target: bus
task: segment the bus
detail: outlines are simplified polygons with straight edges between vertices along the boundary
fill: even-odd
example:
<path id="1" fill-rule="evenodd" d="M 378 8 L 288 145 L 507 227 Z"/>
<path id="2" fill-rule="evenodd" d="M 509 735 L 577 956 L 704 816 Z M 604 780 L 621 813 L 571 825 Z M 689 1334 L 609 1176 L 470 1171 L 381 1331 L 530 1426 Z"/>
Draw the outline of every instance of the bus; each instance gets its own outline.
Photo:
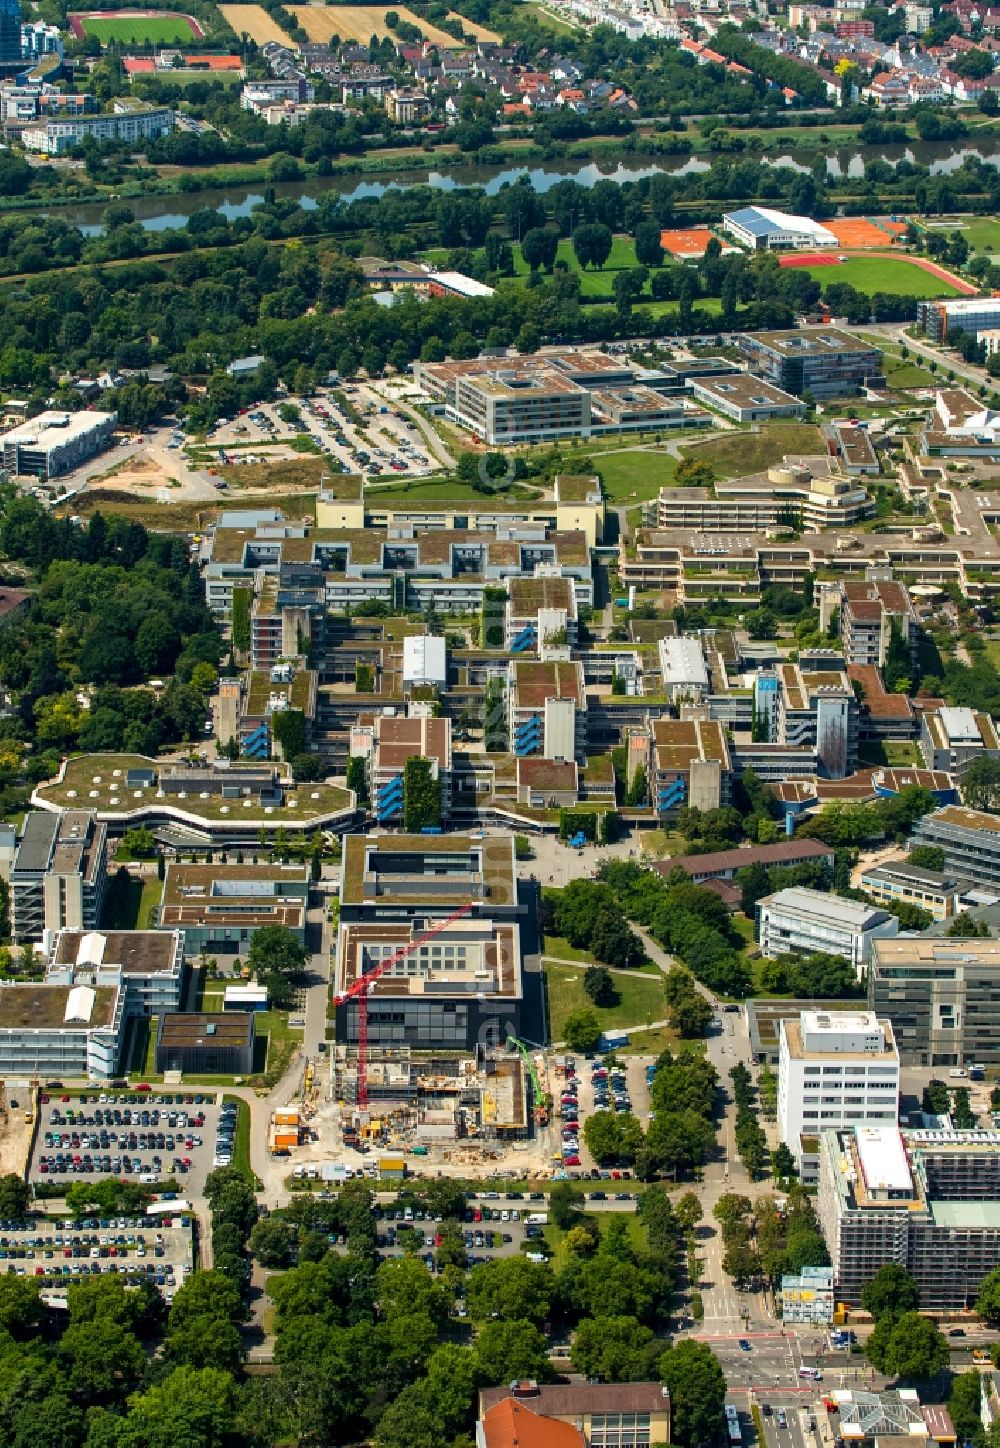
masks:
<path id="1" fill-rule="evenodd" d="M 741 1429 L 737 1409 L 732 1404 L 725 1404 L 729 1443 L 739 1445 L 742 1441 Z"/>

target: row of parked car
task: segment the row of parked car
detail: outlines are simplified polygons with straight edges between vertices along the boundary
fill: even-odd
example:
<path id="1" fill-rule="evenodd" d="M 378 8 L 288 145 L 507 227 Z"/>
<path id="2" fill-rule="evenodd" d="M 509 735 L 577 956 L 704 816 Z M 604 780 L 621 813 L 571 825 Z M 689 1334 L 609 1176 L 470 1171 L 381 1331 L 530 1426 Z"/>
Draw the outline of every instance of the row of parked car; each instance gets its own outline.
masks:
<path id="1" fill-rule="evenodd" d="M 232 1156 L 237 1120 L 237 1106 L 232 1103 L 225 1103 L 221 1109 L 217 1130 L 213 1166 L 218 1167 L 226 1167 L 232 1165 Z"/>

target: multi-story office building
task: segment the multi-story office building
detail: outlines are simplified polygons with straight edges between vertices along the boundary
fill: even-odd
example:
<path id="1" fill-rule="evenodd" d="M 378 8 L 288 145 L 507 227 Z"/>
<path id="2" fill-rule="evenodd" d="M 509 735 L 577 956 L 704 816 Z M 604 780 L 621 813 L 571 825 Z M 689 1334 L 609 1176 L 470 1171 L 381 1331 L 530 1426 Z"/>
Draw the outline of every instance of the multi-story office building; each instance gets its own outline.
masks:
<path id="1" fill-rule="evenodd" d="M 844 580 L 820 588 L 821 627 L 825 627 L 824 610 L 839 607 L 844 654 L 847 664 L 884 666 L 894 632 L 898 635 L 914 661 L 919 632 L 916 615 L 907 589 L 901 584 L 891 580 Z"/>
<path id="2" fill-rule="evenodd" d="M 859 715 L 857 698 L 846 671 L 838 666 L 806 670 L 796 663 L 779 664 L 774 675 L 760 674 L 755 685 L 754 702 L 761 742 L 781 744 L 792 749 L 814 750 L 818 769 L 829 778 L 840 778 L 855 772 L 858 759 Z"/>
<path id="3" fill-rule="evenodd" d="M 1000 888 L 1000 817 L 966 808 L 957 804 L 949 804 L 919 819 L 912 834 L 913 843 L 939 846 L 944 850 L 946 870 L 975 886 Z"/>
<path id="4" fill-rule="evenodd" d="M 181 1009 L 184 977 L 184 935 L 177 931 L 142 930 L 98 932 L 64 928 L 56 938 L 47 967 L 46 982 L 54 986 L 89 984 L 97 988 L 109 987 L 124 990 L 124 1010 L 127 1017 L 156 1015 Z"/>
<path id="5" fill-rule="evenodd" d="M 433 401 L 442 404 L 447 417 L 491 446 L 502 446 L 569 437 L 589 437 L 607 433 L 710 425 L 710 415 L 685 398 L 669 395 L 655 387 L 656 375 L 640 380 L 635 368 L 596 350 L 501 359 L 481 359 L 430 364 L 415 363 L 414 378 Z"/>
<path id="6" fill-rule="evenodd" d="M 736 373 L 725 377 L 713 378 L 691 378 L 690 392 L 700 402 L 737 422 L 743 423 L 763 421 L 777 417 L 796 417 L 804 415 L 805 407 L 801 400 L 762 379 Z"/>
<path id="7" fill-rule="evenodd" d="M 336 989 L 339 996 L 389 957 L 415 946 L 374 982 L 368 995 L 368 1036 L 372 1045 L 461 1050 L 502 1042 L 508 1033 L 518 1034 L 523 993 L 519 910 L 513 836 L 468 837 L 452 835 L 436 838 L 409 835 L 375 836 L 345 836 L 340 891 L 340 924 L 336 962 Z M 353 998 L 337 1005 L 337 1040 L 358 1042 L 357 1001 Z M 465 906 L 471 907 L 432 938 L 420 939 Z"/>
<path id="8" fill-rule="evenodd" d="M 451 719 L 430 717 L 429 712 L 410 717 L 377 715 L 372 725 L 360 725 L 351 731 L 351 754 L 366 759 L 371 804 L 380 825 L 397 825 L 403 821 L 406 803 L 405 768 L 409 760 L 422 757 L 430 764 L 432 778 L 440 784 L 442 821 L 449 819 L 452 802 L 452 764 Z"/>
<path id="9" fill-rule="evenodd" d="M 928 768 L 959 775 L 972 763 L 985 755 L 1000 756 L 1000 739 L 995 725 L 989 714 L 964 707 L 945 707 L 936 712 L 926 710 L 922 712 L 920 739 L 921 750 Z"/>
<path id="10" fill-rule="evenodd" d="M 699 704 L 710 689 L 710 678 L 701 639 L 677 636 L 664 638 L 659 641 L 659 660 L 663 692 L 673 705 L 679 702 Z"/>
<path id="11" fill-rule="evenodd" d="M 7 1077 L 91 1077 L 102 1081 L 117 1074 L 126 1018 L 124 985 L 94 987 L 86 984 L 57 985 L 44 982 L 0 985 L 0 1075 Z"/>
<path id="12" fill-rule="evenodd" d="M 254 1011 L 231 1011 L 216 1014 L 187 1013 L 167 1013 L 160 1016 L 155 1049 L 156 1072 L 176 1071 L 186 1074 L 235 1075 L 244 1076 L 253 1074 L 256 1022 Z"/>
<path id="13" fill-rule="evenodd" d="M 910 864 L 904 857 L 865 868 L 860 878 L 860 889 L 876 901 L 890 905 L 894 903 L 910 904 L 928 912 L 936 921 L 949 919 L 958 913 L 960 898 L 969 886 L 953 874 L 928 869 Z"/>
<path id="14" fill-rule="evenodd" d="M 921 1308 L 935 1312 L 970 1308 L 985 1277 L 1000 1261 L 1000 1134 L 990 1132 L 905 1132 L 892 1127 L 855 1126 L 848 1130 L 821 1133 L 818 1208 L 819 1221 L 830 1253 L 838 1302 L 857 1308 L 865 1285 L 886 1263 L 897 1263 L 911 1274 L 919 1287 Z"/>
<path id="15" fill-rule="evenodd" d="M 582 666 L 580 661 L 516 659 L 509 666 L 507 695 L 509 732 L 511 752 L 518 756 L 539 755 L 548 759 L 584 759 L 586 748 L 586 693 Z"/>
<path id="16" fill-rule="evenodd" d="M 860 342 L 856 337 L 834 328 L 822 327 L 789 331 L 742 334 L 739 338 L 739 352 L 753 374 L 764 378 L 785 391 L 800 397 L 807 392 L 819 399 L 854 395 L 867 387 L 884 385 L 882 352 L 877 348 Z"/>
<path id="17" fill-rule="evenodd" d="M 279 924 L 290 930 L 304 944 L 310 872 L 306 864 L 253 863 L 235 864 L 191 864 L 172 860 L 167 866 L 158 924 L 161 930 L 182 931 L 188 959 L 200 955 L 245 955 L 256 929 Z"/>
<path id="18" fill-rule="evenodd" d="M 56 477 L 72 469 L 108 447 L 117 422 L 116 413 L 84 411 L 71 413 L 49 411 L 10 429 L 1 437 L 3 468 L 13 476 L 19 475 L 46 478 Z"/>
<path id="19" fill-rule="evenodd" d="M 647 777 L 649 781 L 651 803 L 659 814 L 668 814 L 686 806 L 709 810 L 729 803 L 733 769 L 726 730 L 720 722 L 713 720 L 683 720 L 661 717 L 644 736 L 648 741 Z"/>
<path id="20" fill-rule="evenodd" d="M 870 958 L 873 942 L 898 933 L 899 919 L 884 909 L 815 890 L 799 887 L 789 887 L 759 900 L 756 907 L 757 933 L 762 953 L 770 957 L 793 953 L 805 954 L 824 953 L 835 955 L 851 962 L 860 974 Z"/>
<path id="21" fill-rule="evenodd" d="M 1000 1066 L 1000 941 L 989 939 L 949 939 L 924 936 L 874 940 L 868 970 L 868 1005 L 882 1019 L 890 1019 L 903 1065 L 959 1067 L 966 1063 Z"/>
<path id="22" fill-rule="evenodd" d="M 534 652 L 546 644 L 563 644 L 573 647 L 577 642 L 578 618 L 575 588 L 572 579 L 562 576 L 543 576 L 529 578 L 523 577 L 511 578 L 508 584 L 508 601 L 506 607 L 505 647 L 513 653 Z"/>
<path id="23" fill-rule="evenodd" d="M 34 812 L 27 814 L 11 868 L 10 891 L 12 934 L 17 943 L 40 940 L 46 931 L 57 932 L 65 928 L 96 929 L 108 884 L 106 852 L 107 827 L 90 811 L 74 809 L 58 813 Z"/>
<path id="24" fill-rule="evenodd" d="M 0 0 L 0 72 L 10 73 L 20 68 L 22 56 L 21 26 L 22 22 L 21 9 L 18 0 Z"/>
<path id="25" fill-rule="evenodd" d="M 710 488 L 661 488 L 655 508 L 657 526 L 666 529 L 690 529 L 705 532 L 761 531 L 778 527 L 792 528 L 803 533 L 850 527 L 875 514 L 875 500 L 856 479 L 795 464 L 771 467 L 767 472 L 717 482 Z"/>
<path id="26" fill-rule="evenodd" d="M 899 1058 L 890 1024 L 865 1011 L 809 1011 L 802 1011 L 797 1020 L 779 1021 L 778 1122 L 782 1140 L 794 1155 L 803 1180 L 815 1180 L 813 1173 L 818 1167 L 813 1142 L 820 1130 L 837 1129 L 855 1124 L 882 1125 L 898 1121 Z M 803 1139 L 813 1139 L 812 1149 L 803 1146 Z"/>
<path id="27" fill-rule="evenodd" d="M 959 332 L 972 333 L 978 336 L 983 331 L 1000 327 L 1000 297 L 986 296 L 939 301 L 919 302 L 917 306 L 917 322 L 933 340 L 942 341 Z"/>

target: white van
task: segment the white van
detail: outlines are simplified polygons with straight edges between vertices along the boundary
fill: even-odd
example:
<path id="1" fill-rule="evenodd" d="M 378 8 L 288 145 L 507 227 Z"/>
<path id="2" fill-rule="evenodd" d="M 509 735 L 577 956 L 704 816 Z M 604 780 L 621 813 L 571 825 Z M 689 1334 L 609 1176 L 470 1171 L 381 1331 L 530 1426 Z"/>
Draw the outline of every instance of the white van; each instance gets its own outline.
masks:
<path id="1" fill-rule="evenodd" d="M 823 1376 L 821 1371 L 813 1367 L 801 1366 L 797 1375 L 801 1378 L 807 1379 L 818 1382 L 822 1380 Z"/>

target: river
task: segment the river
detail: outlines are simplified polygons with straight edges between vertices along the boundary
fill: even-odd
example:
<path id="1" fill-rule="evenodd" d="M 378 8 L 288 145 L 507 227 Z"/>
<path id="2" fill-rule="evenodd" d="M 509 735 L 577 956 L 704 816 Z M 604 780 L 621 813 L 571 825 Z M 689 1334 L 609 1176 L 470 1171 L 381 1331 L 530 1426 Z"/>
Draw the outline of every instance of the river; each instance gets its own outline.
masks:
<path id="1" fill-rule="evenodd" d="M 619 183 L 638 181 L 660 173 L 683 175 L 710 170 L 710 160 L 703 156 L 668 156 L 610 164 L 570 160 L 546 164 L 498 167 L 468 166 L 445 170 L 419 169 L 403 171 L 384 177 L 351 175 L 272 184 L 276 196 L 295 199 L 308 209 L 317 207 L 317 198 L 334 191 L 348 201 L 381 196 L 390 190 L 424 186 L 442 190 L 480 186 L 491 196 L 526 175 L 534 189 L 542 194 L 562 179 L 571 179 L 588 188 L 603 178 Z M 905 160 L 929 167 L 932 174 L 948 174 L 958 169 L 966 157 L 976 156 L 989 165 L 1000 166 L 1000 140 L 991 139 L 980 143 L 929 142 L 879 146 L 848 146 L 826 154 L 827 173 L 832 177 L 862 178 L 867 161 L 879 160 L 892 164 Z M 207 189 L 200 192 L 126 199 L 137 220 L 150 231 L 161 231 L 183 226 L 194 212 L 213 208 L 231 219 L 247 215 L 264 201 L 263 187 L 259 184 Z M 41 213 L 62 218 L 88 235 L 99 234 L 107 202 L 60 207 Z M 768 164 L 809 171 L 818 153 L 810 148 L 797 148 L 764 157 Z M 735 162 L 744 157 L 757 159 L 759 152 L 749 151 L 728 157 Z"/>

